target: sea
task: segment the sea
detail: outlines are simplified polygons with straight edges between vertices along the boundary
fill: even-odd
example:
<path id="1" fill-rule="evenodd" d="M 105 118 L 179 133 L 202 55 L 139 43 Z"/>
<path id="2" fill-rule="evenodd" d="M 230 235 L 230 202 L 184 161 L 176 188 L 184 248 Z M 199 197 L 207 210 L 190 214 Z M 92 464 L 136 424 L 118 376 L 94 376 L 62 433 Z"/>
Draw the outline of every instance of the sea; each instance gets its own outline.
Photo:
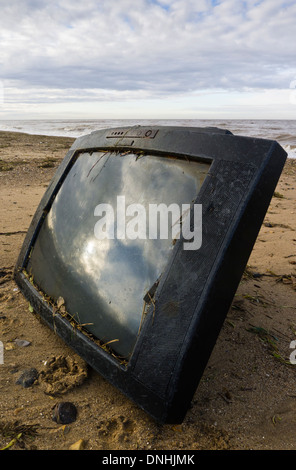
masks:
<path id="1" fill-rule="evenodd" d="M 104 119 L 83 120 L 77 119 L 64 120 L 60 119 L 51 119 L 49 120 L 0 120 L 0 131 L 5 131 L 20 132 L 38 135 L 61 136 L 77 138 L 90 133 L 94 131 L 106 128 L 140 125 L 147 126 L 173 126 L 196 127 L 216 127 L 230 130 L 233 134 L 252 137 L 276 140 L 286 151 L 289 158 L 296 158 L 296 120 L 229 120 L 221 119 L 217 120 L 201 119 Z"/>

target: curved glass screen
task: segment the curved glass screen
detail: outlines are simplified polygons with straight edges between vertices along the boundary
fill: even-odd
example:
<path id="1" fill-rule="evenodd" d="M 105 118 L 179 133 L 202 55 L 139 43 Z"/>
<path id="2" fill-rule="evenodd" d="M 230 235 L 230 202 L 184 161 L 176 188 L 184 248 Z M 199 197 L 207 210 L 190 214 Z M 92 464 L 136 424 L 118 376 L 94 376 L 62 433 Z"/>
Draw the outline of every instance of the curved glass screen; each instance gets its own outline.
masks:
<path id="1" fill-rule="evenodd" d="M 119 356 L 129 358 L 136 341 L 145 307 L 153 300 L 154 288 L 166 266 L 175 241 L 179 236 L 187 206 L 193 202 L 209 169 L 209 164 L 181 159 L 150 155 L 138 155 L 128 152 L 124 154 L 113 152 L 80 153 L 61 186 L 41 227 L 32 250 L 26 269 L 40 289 L 56 301 L 59 297 L 63 298 L 67 312 L 80 324 L 103 343 L 108 343 Z"/>

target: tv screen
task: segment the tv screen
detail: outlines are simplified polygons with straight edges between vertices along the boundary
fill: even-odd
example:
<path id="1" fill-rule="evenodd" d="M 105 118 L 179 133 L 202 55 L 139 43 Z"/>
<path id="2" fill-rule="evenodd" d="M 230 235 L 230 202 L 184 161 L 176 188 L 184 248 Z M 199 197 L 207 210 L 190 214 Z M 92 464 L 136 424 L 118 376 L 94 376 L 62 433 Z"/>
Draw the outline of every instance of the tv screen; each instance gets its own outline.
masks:
<path id="1" fill-rule="evenodd" d="M 175 423 L 182 422 L 217 338 L 250 254 L 287 155 L 275 141 L 234 136 L 231 132 L 213 128 L 137 127 L 106 129 L 77 139 L 65 157 L 39 205 L 21 251 L 15 271 L 15 278 L 25 296 L 29 298 L 33 307 L 60 336 L 94 368 L 158 421 Z"/>
<path id="2" fill-rule="evenodd" d="M 44 220 L 27 265 L 27 272 L 42 292 L 46 293 L 56 303 L 61 296 L 66 308 L 75 320 L 104 343 L 108 343 L 121 358 L 128 359 L 136 342 L 143 312 L 150 299 L 145 299 L 151 287 L 160 279 L 174 246 L 174 236 L 179 237 L 183 205 L 186 211 L 197 195 L 208 170 L 208 164 L 170 157 L 162 157 L 149 154 L 141 156 L 132 153 L 108 152 L 82 152 L 78 157 L 67 175 Z"/>

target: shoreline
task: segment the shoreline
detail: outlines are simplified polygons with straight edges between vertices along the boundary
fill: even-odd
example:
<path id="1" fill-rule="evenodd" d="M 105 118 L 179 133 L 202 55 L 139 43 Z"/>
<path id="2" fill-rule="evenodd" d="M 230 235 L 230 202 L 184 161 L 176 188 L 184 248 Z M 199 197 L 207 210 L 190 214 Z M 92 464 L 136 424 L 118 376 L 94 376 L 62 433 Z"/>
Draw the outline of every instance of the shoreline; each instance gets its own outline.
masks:
<path id="1" fill-rule="evenodd" d="M 75 138 L 0 131 L 0 242 L 0 339 L 4 347 L 4 363 L 0 365 L 0 448 L 9 444 L 22 427 L 23 437 L 14 442 L 11 449 L 66 450 L 79 441 L 83 441 L 83 448 L 91 450 L 220 450 L 254 449 L 283 450 L 295 449 L 294 423 L 296 415 L 295 368 L 289 362 L 291 351 L 290 345 L 296 336 L 296 160 L 289 158 L 285 166 L 236 295 L 184 422 L 177 426 L 158 424 L 90 368 L 75 354 L 33 313 L 12 279 L 12 272 L 26 232 L 40 200 L 56 170 Z M 52 407 L 63 401 L 69 401 L 75 404 L 79 413 L 75 422 L 63 426 L 52 421 Z M 30 366 L 36 368 L 40 377 L 31 387 L 23 388 L 16 382 L 21 373 Z M 21 347 L 22 342 L 16 340 L 28 341 L 29 345 Z"/>
<path id="2" fill-rule="evenodd" d="M 218 120 L 208 119 L 144 119 L 135 120 L 129 119 L 107 119 L 101 120 L 97 119 L 81 120 L 27 120 L 19 121 L 24 128 L 14 129 L 0 129 L 0 133 L 25 134 L 33 136 L 76 139 L 97 130 L 104 129 L 111 127 L 132 126 L 138 123 L 141 125 L 177 125 L 184 125 L 202 127 L 212 126 L 216 127 L 227 128 L 235 134 L 248 137 L 264 138 L 277 141 L 288 153 L 288 158 L 296 159 L 296 129 L 292 128 L 286 130 L 285 128 L 269 127 L 265 128 L 264 123 L 286 122 L 291 123 L 296 122 L 296 120 L 255 120 L 244 119 L 240 120 L 236 119 L 230 120 L 216 119 Z M 58 123 L 66 125 L 66 127 L 45 132 L 42 132 L 41 128 L 34 131 L 25 128 L 24 123 L 45 123 L 48 130 L 51 125 Z M 258 129 L 251 126 L 256 122 L 261 122 L 263 127 Z M 245 126 L 235 128 L 238 123 L 244 123 Z M 74 132 L 75 124 L 77 130 Z M 63 133 L 60 129 L 64 129 Z"/>

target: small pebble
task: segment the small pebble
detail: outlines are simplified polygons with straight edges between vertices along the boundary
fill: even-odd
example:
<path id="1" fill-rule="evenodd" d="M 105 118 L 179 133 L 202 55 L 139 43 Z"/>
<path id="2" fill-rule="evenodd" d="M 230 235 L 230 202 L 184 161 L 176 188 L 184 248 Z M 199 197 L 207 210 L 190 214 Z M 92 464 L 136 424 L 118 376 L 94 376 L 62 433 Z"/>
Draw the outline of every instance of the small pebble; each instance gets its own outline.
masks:
<path id="1" fill-rule="evenodd" d="M 56 423 L 61 424 L 67 424 L 71 423 L 75 421 L 77 416 L 77 410 L 74 404 L 70 402 L 62 402 L 54 406 L 52 418 Z"/>
<path id="2" fill-rule="evenodd" d="M 26 347 L 30 345 L 32 343 L 26 340 L 19 339 L 15 339 L 15 344 L 16 342 L 17 346 L 22 347 Z"/>
<path id="3" fill-rule="evenodd" d="M 27 388 L 31 386 L 35 381 L 38 377 L 38 372 L 35 368 L 31 368 L 26 370 L 19 376 L 19 377 L 16 382 L 16 384 L 23 386 L 25 388 Z"/>
<path id="4" fill-rule="evenodd" d="M 69 447 L 69 450 L 82 450 L 84 449 L 85 441 L 82 439 L 80 439 Z"/>

